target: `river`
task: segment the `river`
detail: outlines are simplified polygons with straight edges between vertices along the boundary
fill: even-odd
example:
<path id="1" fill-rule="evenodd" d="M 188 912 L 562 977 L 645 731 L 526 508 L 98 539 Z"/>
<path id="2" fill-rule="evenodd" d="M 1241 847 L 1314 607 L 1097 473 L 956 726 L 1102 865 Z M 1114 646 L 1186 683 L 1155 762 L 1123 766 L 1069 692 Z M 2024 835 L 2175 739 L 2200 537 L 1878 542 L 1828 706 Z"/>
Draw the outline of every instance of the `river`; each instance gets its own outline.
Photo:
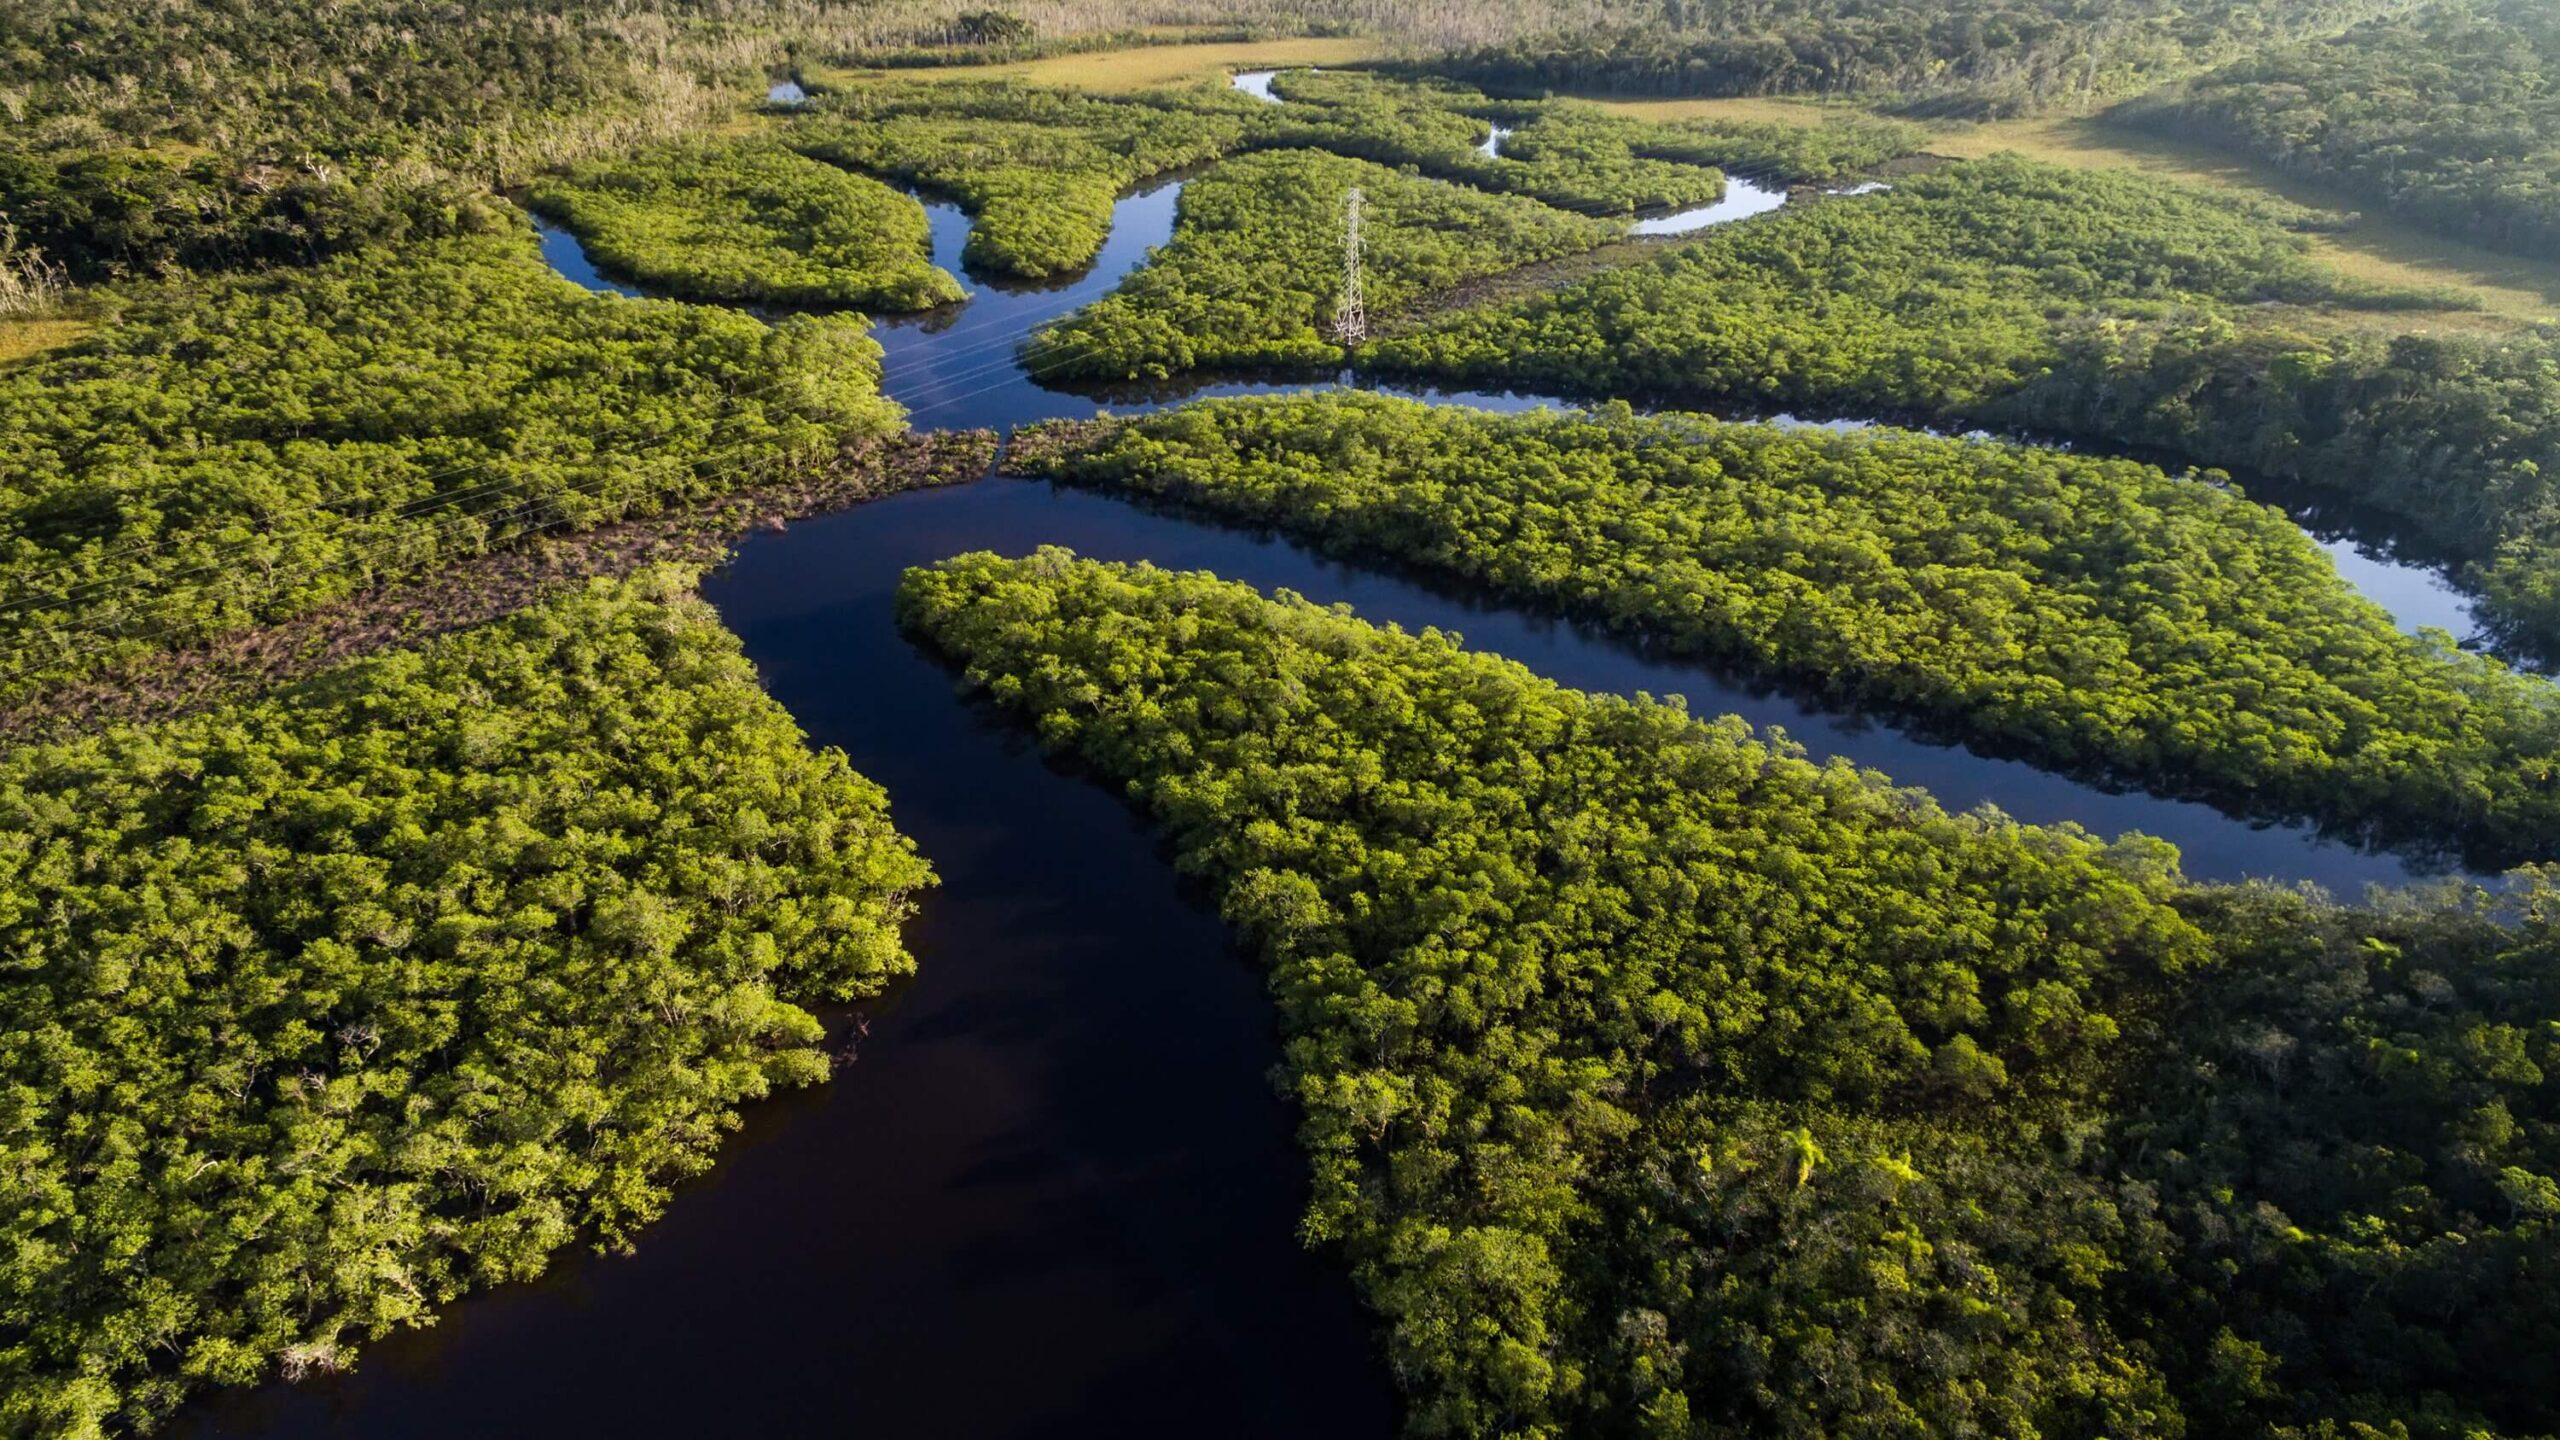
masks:
<path id="1" fill-rule="evenodd" d="M 1369 619 L 1449 628 L 1569 686 L 1685 696 L 1698 714 L 1734 712 L 1965 807 L 1990 801 L 2025 819 L 2143 830 L 2177 842 L 2200 877 L 2310 879 L 2344 890 L 2408 877 L 2411 866 L 2291 827 L 2254 827 L 2197 804 L 2117 793 L 1805 704 L 1563 623 L 1318 556 L 1292 543 L 1031 482 L 994 479 L 888 499 L 752 539 L 704 591 L 814 743 L 836 746 L 891 795 L 895 819 L 942 877 L 909 933 L 920 977 L 862 1012 L 868 1030 L 839 1082 L 758 1105 L 711 1175 L 686 1185 L 630 1257 L 562 1256 L 550 1276 L 448 1306 L 435 1326 L 367 1346 L 355 1374 L 217 1395 L 183 1414 L 172 1435 L 429 1437 L 612 1434 L 634 1440 L 737 1434 L 1020 1436 L 1389 1436 L 1395 1404 L 1346 1274 L 1291 1239 L 1305 1184 L 1288 1112 L 1265 1078 L 1278 1058 L 1269 1005 L 1212 911 L 1178 882 L 1147 830 L 1111 790 L 1046 764 L 1019 729 L 960 699 L 949 675 L 897 633 L 891 599 L 901 570 L 967 550 L 1066 545 L 1095 558 L 1145 559 L 1350 604 Z M 1014 288 L 976 283 L 958 311 L 881 324 L 886 386 L 924 426 L 1000 426 L 1093 413 L 1095 399 L 1042 387 L 1013 358 L 1024 329 L 1103 294 L 1171 233 L 1178 180 L 1129 195 L 1097 265 L 1063 286 Z M 935 260 L 958 275 L 967 218 L 931 204 Z M 544 248 L 571 278 L 622 293 L 555 231 Z M 1556 401 L 1530 395 L 1407 393 L 1507 410 Z M 1258 393 L 1310 386 L 1235 381 L 1192 393 Z"/>

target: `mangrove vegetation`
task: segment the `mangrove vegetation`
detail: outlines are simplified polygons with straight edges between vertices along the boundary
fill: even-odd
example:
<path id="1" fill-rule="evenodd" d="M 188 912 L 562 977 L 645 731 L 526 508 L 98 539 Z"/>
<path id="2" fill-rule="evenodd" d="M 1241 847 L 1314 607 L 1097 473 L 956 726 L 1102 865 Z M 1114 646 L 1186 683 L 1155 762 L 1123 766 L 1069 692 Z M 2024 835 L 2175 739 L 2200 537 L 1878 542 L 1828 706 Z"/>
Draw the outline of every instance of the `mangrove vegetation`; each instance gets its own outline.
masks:
<path id="1" fill-rule="evenodd" d="M 0 1156 L 0 1433 L 83 1436 L 148 1426 L 193 1387 L 339 1370 L 358 1346 L 470 1289 L 535 1275 L 569 1242 L 622 1246 L 661 1209 L 671 1181 L 704 1169 L 745 1101 L 829 1074 L 812 1002 L 867 995 L 912 968 L 897 931 L 930 871 L 888 824 L 883 796 L 833 752 L 812 752 L 680 572 L 578 590 L 487 628 L 181 722 L 127 727 L 0 756 Z"/>
<path id="2" fill-rule="evenodd" d="M 857 318 L 798 315 L 771 325 L 726 310 L 588 294 L 547 270 L 520 220 L 514 233 L 462 238 L 289 270 L 141 287 L 78 343 L 0 371 L 0 694 L 21 693 L 121 658 L 268 621 L 543 530 L 574 529 L 831 462 L 847 445 L 897 431 L 901 413 L 877 393 L 878 349 Z"/>
<path id="3" fill-rule="evenodd" d="M 2340 580 L 2323 554 L 2279 512 L 2152 466 L 2032 447 L 1881 431 L 1846 434 L 1613 412 L 1500 416 L 1352 392 L 1212 401 L 1125 422 L 1058 426 L 1018 442 L 1015 461 L 1054 476 L 1299 535 L 1334 553 L 1387 557 L 1809 689 L 1832 701 L 1916 714 L 1986 748 L 2254 811 L 2470 852 L 2488 868 L 2560 857 L 2560 686 L 2453 648 L 2450 637 L 2411 638 Z"/>
<path id="4" fill-rule="evenodd" d="M 2443 298 L 2350 279 L 2313 261 L 2297 231 L 2324 223 L 2317 212 L 2238 203 L 2142 176 L 2065 170 L 2009 156 L 1948 166 L 1852 204 L 1808 205 L 1528 299 L 1453 314 L 1367 347 L 1364 358 L 1382 367 L 1481 382 L 1994 424 L 2161 449 L 2204 465 L 2302 480 L 2372 504 L 2468 560 L 2498 619 L 2523 649 L 2560 650 L 2560 504 L 2551 416 L 2560 397 L 2560 367 L 2550 337 L 2394 334 L 2387 317 Z"/>
<path id="5" fill-rule="evenodd" d="M 2457 894 L 2362 911 L 2287 892 L 2190 888 L 2167 846 L 1943 813 L 1925 797 L 1671 706 L 1567 691 L 1435 631 L 1415 636 L 1201 575 L 1084 562 L 1053 549 L 1019 561 L 972 554 L 907 575 L 901 613 L 990 700 L 1141 805 L 1268 970 L 1314 1187 L 1301 1234 L 1344 1255 L 1382 1321 L 1418 1436 L 2547 1434 L 2560 1417 L 2532 1355 L 2560 1326 L 2549 1281 L 2560 1207 L 2560 903 L 2536 877 L 2503 914 Z"/>
<path id="6" fill-rule="evenodd" d="M 2560 36 L 2560 13 L 2529 0 L 2492 5 L 2454 3 L 2423 7 L 2365 24 L 2334 38 L 2262 53 L 2119 107 L 2118 117 L 2148 128 L 2244 152 L 2306 179 L 2332 185 L 2396 215 L 2462 240 L 2549 258 L 2560 258 Z"/>
<path id="7" fill-rule="evenodd" d="M 587 254 L 607 269 L 659 292 L 694 300 L 799 307 L 844 307 L 880 311 L 914 311 L 956 302 L 965 295 L 956 279 L 932 265 L 926 216 L 917 201 L 877 180 L 830 166 L 767 141 L 671 143 L 585 164 L 534 187 L 532 204 L 579 235 Z"/>
<path id="8" fill-rule="evenodd" d="M 1512 196 L 1493 195 L 1318 151 L 1273 151 L 1235 159 L 1185 185 L 1174 238 L 1109 296 L 1040 331 L 1025 363 L 1042 376 L 1111 379 L 1159 378 L 1195 368 L 1338 365 L 1346 351 L 1331 327 L 1341 290 L 1343 217 L 1352 188 L 1363 194 L 1363 272 L 1368 305 L 1388 312 L 1429 291 L 1539 260 L 1587 250 L 1617 239 L 1620 227 Z"/>

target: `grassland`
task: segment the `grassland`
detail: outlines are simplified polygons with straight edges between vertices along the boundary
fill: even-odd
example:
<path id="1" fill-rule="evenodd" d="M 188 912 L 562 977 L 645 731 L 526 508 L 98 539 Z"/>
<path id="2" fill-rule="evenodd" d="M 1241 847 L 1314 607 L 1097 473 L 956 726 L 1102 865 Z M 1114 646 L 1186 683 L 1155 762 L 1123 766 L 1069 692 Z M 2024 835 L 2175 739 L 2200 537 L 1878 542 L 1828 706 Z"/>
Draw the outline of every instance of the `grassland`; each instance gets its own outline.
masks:
<path id="1" fill-rule="evenodd" d="M 1967 159 L 2007 150 L 2050 163 L 2086 168 L 2136 170 L 2227 193 L 2275 197 L 2312 207 L 2358 213 L 2351 225 L 2313 238 L 2314 250 L 2325 263 L 2354 278 L 2392 287 L 2448 287 L 2478 297 L 2480 312 L 2398 313 L 2390 322 L 2395 329 L 2450 330 L 2498 329 L 2560 318 L 2560 265 L 2507 255 L 2455 241 L 2376 214 L 2344 195 L 2225 152 L 2157 137 L 2093 117 L 2052 116 L 1957 126 L 1934 129 L 1926 147 L 1934 154 Z M 1753 97 L 1735 99 L 1611 100 L 1600 102 L 1621 113 L 1657 120 L 1712 118 L 1816 124 L 1844 108 L 1815 102 Z"/>
<path id="2" fill-rule="evenodd" d="M 71 343 L 90 328 L 89 323 L 78 319 L 50 318 L 46 319 L 0 319 L 0 365 L 22 359 Z"/>
<path id="3" fill-rule="evenodd" d="M 999 78 L 1117 93 L 1218 79 L 1234 71 L 1312 65 L 1344 65 L 1375 58 L 1385 53 L 1381 41 L 1362 37 L 1301 37 L 1255 41 L 1149 46 L 980 66 L 931 67 L 886 72 L 807 66 L 806 79 L 821 85 L 841 85 L 858 77 L 887 73 L 918 80 L 980 80 Z"/>

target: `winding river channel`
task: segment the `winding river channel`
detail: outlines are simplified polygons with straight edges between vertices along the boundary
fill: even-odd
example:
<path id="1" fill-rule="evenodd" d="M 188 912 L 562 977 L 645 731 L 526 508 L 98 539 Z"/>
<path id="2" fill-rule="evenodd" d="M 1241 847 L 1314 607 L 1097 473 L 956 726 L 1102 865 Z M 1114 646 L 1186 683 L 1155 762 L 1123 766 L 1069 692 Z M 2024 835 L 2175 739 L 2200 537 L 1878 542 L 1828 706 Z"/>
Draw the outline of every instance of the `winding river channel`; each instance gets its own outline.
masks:
<path id="1" fill-rule="evenodd" d="M 2315 881 L 2348 892 L 2420 870 L 2292 827 L 2248 825 L 2201 805 L 2111 792 L 1658 658 L 1571 625 L 1316 556 L 1294 544 L 1037 483 L 993 478 L 884 500 L 752 539 L 705 590 L 798 723 L 888 790 L 897 821 L 942 878 L 909 934 L 921 977 L 830 1028 L 859 1054 L 837 1083 L 759 1104 L 713 1174 L 683 1188 L 631 1257 L 564 1256 L 545 1280 L 486 1293 L 366 1350 L 356 1373 L 209 1399 L 171 1430 L 181 1435 L 706 1437 L 736 1435 L 1386 1437 L 1395 1427 L 1391 1392 L 1345 1273 L 1292 1240 L 1304 1183 L 1287 1112 L 1268 1084 L 1278 1051 L 1260 982 L 1114 792 L 1045 763 L 1021 733 L 958 697 L 951 676 L 897 633 L 891 599 L 901 570 L 976 548 L 1016 554 L 1059 543 L 1091 556 L 1192 568 L 1351 605 L 1368 620 L 1444 626 L 1573 687 L 1684 696 L 1697 714 L 1735 713 L 1964 807 L 1990 802 L 2023 819 L 2152 832 L 2179 844 L 2193 875 Z M 1127 195 L 1097 265 L 1062 287 L 983 285 L 955 312 L 881 324 L 887 387 L 922 427 L 995 426 L 1094 413 L 1098 397 L 1044 387 L 1015 358 L 1026 330 L 1105 293 L 1172 233 L 1179 181 Z M 2348 576 L 2407 622 L 2468 628 L 2459 597 L 2435 575 L 2330 538 Z M 969 222 L 952 206 L 930 203 L 936 261 L 956 274 Z M 630 294 L 589 267 L 572 236 L 546 230 L 544 250 L 574 280 Z M 1398 391 L 1499 410 L 1565 402 L 1533 396 Z M 1225 383 L 1190 395 L 1304 391 L 1308 384 Z M 1178 396 L 1110 402 L 1146 409 Z"/>

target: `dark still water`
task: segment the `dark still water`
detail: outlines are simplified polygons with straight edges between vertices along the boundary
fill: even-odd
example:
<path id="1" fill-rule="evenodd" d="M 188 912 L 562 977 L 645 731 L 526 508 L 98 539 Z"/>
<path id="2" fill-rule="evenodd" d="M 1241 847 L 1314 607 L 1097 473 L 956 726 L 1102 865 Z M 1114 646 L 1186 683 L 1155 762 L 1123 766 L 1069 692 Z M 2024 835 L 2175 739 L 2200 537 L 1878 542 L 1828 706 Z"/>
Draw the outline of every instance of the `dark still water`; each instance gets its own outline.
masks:
<path id="1" fill-rule="evenodd" d="M 894 817 L 943 878 L 908 935 L 920 978 L 864 1012 L 858 1058 L 833 1084 L 758 1104 L 712 1174 L 684 1187 L 632 1257 L 563 1256 L 550 1277 L 446 1307 L 436 1326 L 366 1346 L 355 1374 L 208 1398 L 168 1431 L 178 1436 L 541 1437 L 604 1435 L 643 1440 L 759 1435 L 1385 1438 L 1397 1412 L 1369 1323 L 1337 1261 L 1294 1244 L 1304 1166 L 1268 1074 L 1278 1059 L 1271 1007 L 1216 916 L 1186 892 L 1114 790 L 1048 767 L 1020 731 L 957 697 L 952 677 L 897 632 L 892 597 L 901 570 L 978 548 L 1018 555 L 1054 543 L 1097 558 L 1153 561 L 1351 605 L 1367 620 L 1446 628 L 1579 689 L 1684 696 L 1699 715 L 1734 714 L 1933 793 L 1950 810 L 1991 802 L 2025 820 L 2154 833 L 2179 845 L 2194 876 L 2315 881 L 2348 894 L 2416 871 L 2293 827 L 2256 827 L 2200 805 L 2118 793 L 1804 705 L 1556 622 L 1319 558 L 1292 544 L 1033 483 L 995 479 L 890 499 L 754 539 L 706 589 L 776 695 L 818 744 L 838 746 L 891 796 Z M 886 385 L 922 427 L 1011 426 L 1098 408 L 1023 371 L 1015 350 L 1029 330 L 1106 292 L 1172 232 L 1180 182 L 1124 197 L 1110 241 L 1093 269 L 1050 287 L 972 286 L 967 306 L 881 325 Z M 960 275 L 967 218 L 928 198 L 936 262 Z M 597 274 L 571 237 L 545 227 L 544 254 L 581 284 L 636 293 Z M 1231 382 L 1189 393 L 1304 391 L 1309 383 Z M 1432 395 L 1499 409 L 1539 403 L 1538 396 Z"/>
<path id="2" fill-rule="evenodd" d="M 799 677 L 815 641 L 777 644 L 773 615 L 798 614 L 797 624 L 846 636 L 894 629 L 890 598 L 898 571 L 973 549 L 1018 555 L 1055 543 L 1088 557 L 1204 570 L 1267 590 L 1286 587 L 1321 603 L 1347 603 L 1366 621 L 1457 631 L 1471 647 L 1517 659 L 1548 679 L 1584 690 L 1682 697 L 1701 717 L 1735 713 L 1758 727 L 1779 727 L 1817 758 L 1838 755 L 1930 792 L 1951 811 L 1992 803 L 2019 819 L 2041 823 L 2077 822 L 2104 836 L 2137 829 L 2179 845 L 2189 874 L 2211 880 L 2314 881 L 2352 897 L 2367 883 L 2397 883 L 2429 872 L 2419 861 L 2354 848 L 2299 826 L 2263 826 L 2230 817 L 2207 805 L 2107 789 L 1819 708 L 1684 662 L 1652 657 L 1610 635 L 1403 577 L 1326 559 L 1287 539 L 1200 522 L 1091 493 L 1020 480 L 988 480 L 961 487 L 896 497 L 749 541 L 731 567 L 704 587 L 781 699 L 819 742 L 842 745 L 862 769 L 870 748 L 818 719 L 822 714 L 860 721 L 861 706 L 882 700 L 882 682 L 856 673 L 831 677 L 838 690 L 811 692 Z M 899 824 L 909 824 L 904 793 L 877 774 L 900 801 Z"/>
<path id="3" fill-rule="evenodd" d="M 450 1306 L 434 1330 L 396 1336 L 366 1351 L 356 1374 L 211 1401 L 180 1435 L 360 1436 L 790 1433 L 971 1436 L 1388 1435 L 1394 1423 L 1387 1382 L 1345 1273 L 1291 1238 L 1304 1183 L 1287 1113 L 1266 1080 L 1277 1057 L 1270 1006 L 1215 915 L 1184 894 L 1145 831 L 1112 789 L 1048 767 L 1018 730 L 959 698 L 951 675 L 908 643 L 894 625 L 893 590 L 903 569 L 978 548 L 1016 555 L 1056 543 L 1100 559 L 1145 559 L 1353 605 L 1368 620 L 1444 627 L 1577 688 L 1684 696 L 1699 714 L 1734 713 L 1931 790 L 1951 809 L 1992 801 L 2024 819 L 2147 831 L 2178 842 L 2198 876 L 2311 879 L 2343 890 L 2407 877 L 2403 864 L 2288 828 L 2254 828 L 2199 805 L 2121 794 L 1809 709 L 1578 629 L 1319 558 L 1293 544 L 1028 481 L 992 480 L 889 499 L 754 539 L 704 590 L 798 722 L 890 792 L 895 822 L 931 856 L 944 881 L 909 934 L 921 976 L 871 1013 L 859 1060 L 835 1084 L 759 1106 L 713 1175 L 686 1188 L 631 1258 L 567 1257 L 552 1278 Z"/>
<path id="4" fill-rule="evenodd" d="M 1305 1183 L 1288 1113 L 1266 1078 L 1278 1058 L 1270 1004 L 1214 914 L 1185 896 L 1138 821 L 1112 791 L 1048 768 L 1018 731 L 959 701 L 949 675 L 908 645 L 890 620 L 899 569 L 989 543 L 988 523 L 1036 521 L 1049 501 L 1029 485 L 988 482 L 760 539 L 710 593 L 798 722 L 890 792 L 895 817 L 943 877 L 908 936 L 922 975 L 871 1012 L 859 1059 L 832 1084 L 758 1106 L 711 1176 L 686 1188 L 630 1257 L 566 1256 L 550 1278 L 449 1306 L 436 1327 L 368 1347 L 355 1374 L 210 1401 L 178 1435 L 425 1437 L 854 1435 L 892 1437 L 1385 1437 L 1394 1431 L 1391 1394 L 1346 1273 L 1293 1240 Z"/>

